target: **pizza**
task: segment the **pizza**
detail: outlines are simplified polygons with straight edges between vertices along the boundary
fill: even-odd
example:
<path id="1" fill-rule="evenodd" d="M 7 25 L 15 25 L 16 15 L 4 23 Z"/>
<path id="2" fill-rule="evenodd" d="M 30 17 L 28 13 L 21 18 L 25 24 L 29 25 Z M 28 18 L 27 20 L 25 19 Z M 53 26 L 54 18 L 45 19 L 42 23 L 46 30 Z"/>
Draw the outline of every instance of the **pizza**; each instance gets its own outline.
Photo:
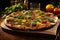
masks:
<path id="1" fill-rule="evenodd" d="M 7 27 L 14 29 L 18 29 L 27 30 L 36 30 L 40 29 L 47 28 L 51 27 L 57 23 L 58 19 L 58 17 L 53 14 L 53 13 L 41 11 L 42 10 L 22 10 L 24 11 L 19 11 L 13 12 L 10 14 L 6 16 L 4 23 Z"/>

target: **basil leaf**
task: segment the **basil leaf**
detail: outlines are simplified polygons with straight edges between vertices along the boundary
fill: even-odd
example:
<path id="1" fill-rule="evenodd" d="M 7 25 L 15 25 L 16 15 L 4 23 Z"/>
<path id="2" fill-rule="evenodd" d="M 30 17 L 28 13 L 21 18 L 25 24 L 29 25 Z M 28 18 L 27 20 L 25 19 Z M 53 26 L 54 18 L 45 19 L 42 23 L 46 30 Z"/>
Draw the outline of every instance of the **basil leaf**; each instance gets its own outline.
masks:
<path id="1" fill-rule="evenodd" d="M 54 19 L 50 18 L 48 19 L 50 23 L 51 22 L 54 23 Z"/>
<path id="2" fill-rule="evenodd" d="M 22 24 L 22 19 L 18 19 L 18 24 Z"/>
<path id="3" fill-rule="evenodd" d="M 19 16 L 18 19 L 24 19 L 24 18 L 23 14 L 22 16 Z"/>
<path id="4" fill-rule="evenodd" d="M 43 18 L 41 19 L 44 20 L 49 19 L 50 18 L 46 16 Z"/>
<path id="5" fill-rule="evenodd" d="M 13 22 L 14 20 L 11 18 L 10 17 L 7 21 L 9 22 Z"/>
<path id="6" fill-rule="evenodd" d="M 42 22 L 42 19 L 41 18 L 37 18 L 33 21 L 37 21 Z"/>
<path id="7" fill-rule="evenodd" d="M 14 15 L 14 18 L 18 18 L 18 15 Z"/>
<path id="8" fill-rule="evenodd" d="M 54 19 L 51 18 L 46 16 L 46 17 L 43 18 L 43 20 L 48 20 L 50 22 L 54 23 Z"/>
<path id="9" fill-rule="evenodd" d="M 36 22 L 32 21 L 31 20 L 31 25 L 34 26 L 36 26 Z"/>

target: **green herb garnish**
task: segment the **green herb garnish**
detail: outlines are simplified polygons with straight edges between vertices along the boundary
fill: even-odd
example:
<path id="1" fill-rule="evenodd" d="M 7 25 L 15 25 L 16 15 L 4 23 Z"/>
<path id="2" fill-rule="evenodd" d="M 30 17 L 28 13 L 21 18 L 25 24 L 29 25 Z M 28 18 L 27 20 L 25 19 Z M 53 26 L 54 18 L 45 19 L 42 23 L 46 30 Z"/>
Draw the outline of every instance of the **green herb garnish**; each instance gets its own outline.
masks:
<path id="1" fill-rule="evenodd" d="M 18 24 L 22 24 L 22 19 L 18 19 Z"/>
<path id="2" fill-rule="evenodd" d="M 13 22 L 14 20 L 11 18 L 10 17 L 7 21 L 9 22 Z"/>

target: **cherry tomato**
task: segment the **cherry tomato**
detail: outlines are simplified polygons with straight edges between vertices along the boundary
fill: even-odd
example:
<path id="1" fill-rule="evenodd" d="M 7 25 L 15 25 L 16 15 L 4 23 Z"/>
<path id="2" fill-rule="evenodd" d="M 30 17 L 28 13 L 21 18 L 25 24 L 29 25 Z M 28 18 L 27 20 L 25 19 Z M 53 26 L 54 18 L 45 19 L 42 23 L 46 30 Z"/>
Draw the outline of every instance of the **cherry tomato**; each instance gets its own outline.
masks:
<path id="1" fill-rule="evenodd" d="M 60 9 L 58 8 L 54 8 L 53 12 L 54 10 L 54 14 L 60 14 Z"/>

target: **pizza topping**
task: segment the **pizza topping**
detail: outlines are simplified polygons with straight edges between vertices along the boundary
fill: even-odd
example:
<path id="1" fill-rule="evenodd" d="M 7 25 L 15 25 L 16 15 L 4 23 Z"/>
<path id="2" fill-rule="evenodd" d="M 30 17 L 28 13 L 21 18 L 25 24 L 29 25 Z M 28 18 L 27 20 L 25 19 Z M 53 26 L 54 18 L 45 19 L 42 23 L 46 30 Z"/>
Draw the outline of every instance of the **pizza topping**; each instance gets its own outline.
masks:
<path id="1" fill-rule="evenodd" d="M 54 19 L 50 18 L 49 19 L 48 18 L 49 22 L 54 23 Z"/>
<path id="2" fill-rule="evenodd" d="M 34 10 L 35 13 L 39 15 L 42 15 L 46 12 L 39 10 Z"/>
<path id="3" fill-rule="evenodd" d="M 49 12 L 45 15 L 52 18 L 54 17 L 54 14 Z"/>
<path id="4" fill-rule="evenodd" d="M 40 22 L 36 22 L 36 26 L 39 27 L 40 27 L 41 23 Z"/>
<path id="5" fill-rule="evenodd" d="M 13 14 L 9 14 L 10 17 L 13 17 Z"/>
<path id="6" fill-rule="evenodd" d="M 23 14 L 19 11 L 16 12 L 18 16 L 21 16 Z"/>
<path id="7" fill-rule="evenodd" d="M 36 17 L 39 18 L 43 18 L 40 16 Z"/>
<path id="8" fill-rule="evenodd" d="M 27 20 L 23 19 L 22 22 L 25 23 L 26 21 Z"/>
<path id="9" fill-rule="evenodd" d="M 41 15 L 42 18 L 46 17 L 44 16 L 46 15 Z"/>
<path id="10" fill-rule="evenodd" d="M 49 27 L 51 25 L 50 22 L 47 22 L 46 25 L 46 27 Z"/>
<path id="11" fill-rule="evenodd" d="M 18 16 L 18 19 L 24 19 L 25 18 L 24 15 L 20 15 L 22 16 Z"/>
<path id="12" fill-rule="evenodd" d="M 47 16 L 46 15 L 43 19 L 43 20 L 47 20 L 52 23 L 54 23 L 54 19 Z"/>
<path id="13" fill-rule="evenodd" d="M 38 22 L 36 21 L 41 22 L 42 22 L 42 19 L 41 18 L 37 18 L 33 21 Z"/>
<path id="14" fill-rule="evenodd" d="M 32 17 L 29 15 L 25 15 L 25 19 L 30 19 Z"/>
<path id="15" fill-rule="evenodd" d="M 12 26 L 16 25 L 20 25 L 20 28 L 26 29 L 30 28 L 31 29 L 39 29 L 41 27 L 47 27 L 51 25 L 53 23 L 55 23 L 55 19 L 56 20 L 54 15 L 52 13 L 40 11 L 41 10 L 32 10 L 34 11 L 26 10 L 28 11 L 25 10 L 21 11 L 13 12 L 13 13 L 9 15 L 13 15 L 11 16 L 6 17 L 7 19 L 8 24 L 11 24 Z"/>
<path id="16" fill-rule="evenodd" d="M 22 24 L 22 19 L 18 19 L 18 24 Z"/>
<path id="17" fill-rule="evenodd" d="M 44 24 L 48 22 L 48 20 L 43 20 L 42 23 L 44 23 Z"/>
<path id="18" fill-rule="evenodd" d="M 32 26 L 36 26 L 36 22 L 32 21 L 30 22 Z"/>
<path id="19" fill-rule="evenodd" d="M 28 22 L 27 21 L 24 25 L 28 27 L 30 27 L 30 23 Z"/>
<path id="20" fill-rule="evenodd" d="M 17 18 L 13 18 L 14 22 L 17 22 L 19 20 Z"/>
<path id="21" fill-rule="evenodd" d="M 47 16 L 51 16 L 52 14 L 53 13 L 48 12 Z"/>
<path id="22" fill-rule="evenodd" d="M 12 22 L 15 21 L 11 18 L 8 18 L 7 21 L 8 22 Z"/>
<path id="23" fill-rule="evenodd" d="M 17 18 L 18 18 L 18 15 L 15 15 L 12 17 Z"/>

